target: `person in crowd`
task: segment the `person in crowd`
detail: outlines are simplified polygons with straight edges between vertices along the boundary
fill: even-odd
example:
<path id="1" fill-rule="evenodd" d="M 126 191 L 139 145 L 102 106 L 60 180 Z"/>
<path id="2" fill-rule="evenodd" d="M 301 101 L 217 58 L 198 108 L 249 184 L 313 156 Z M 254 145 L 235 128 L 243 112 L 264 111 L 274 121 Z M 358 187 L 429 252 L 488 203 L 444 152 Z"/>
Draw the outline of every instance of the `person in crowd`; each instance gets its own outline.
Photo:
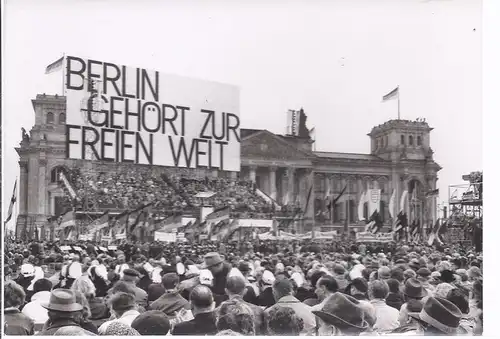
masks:
<path id="1" fill-rule="evenodd" d="M 59 285 L 56 286 L 59 288 L 64 288 L 69 289 L 72 285 L 75 280 L 81 277 L 83 273 L 82 270 L 82 265 L 80 261 L 80 254 L 72 254 L 72 261 L 66 265 L 62 267 L 61 274 L 62 280 Z"/>
<path id="2" fill-rule="evenodd" d="M 239 333 L 243 335 L 256 335 L 256 325 L 254 319 L 254 313 L 250 307 L 241 300 L 233 298 L 222 303 L 218 309 L 216 325 L 218 332 L 226 330 L 231 330 Z"/>
<path id="3" fill-rule="evenodd" d="M 110 304 L 111 312 L 113 319 L 105 322 L 99 327 L 98 332 L 100 334 L 104 334 L 107 328 L 111 323 L 118 322 L 122 323 L 126 325 L 130 326 L 135 319 L 140 313 L 137 309 L 137 304 L 134 296 L 127 293 L 119 292 L 112 295 L 110 300 Z"/>
<path id="4" fill-rule="evenodd" d="M 344 266 L 340 264 L 335 264 L 333 268 L 333 275 L 338 285 L 338 289 L 340 292 L 344 292 L 345 288 L 348 286 L 348 282 L 346 278 L 346 271 Z"/>
<path id="5" fill-rule="evenodd" d="M 35 331 L 40 331 L 45 323 L 48 319 L 48 310 L 42 306 L 49 302 L 51 294 L 52 287 L 52 283 L 50 280 L 42 278 L 35 282 L 34 287 L 34 293 L 32 297 L 30 302 L 23 307 L 22 313 L 33 320 L 35 324 Z"/>
<path id="6" fill-rule="evenodd" d="M 134 291 L 137 305 L 143 308 L 147 308 L 148 302 L 148 296 L 146 292 L 138 287 L 136 285 L 139 280 L 139 274 L 136 270 L 132 269 L 126 269 L 122 272 L 123 274 L 121 280 L 122 282 L 127 284 L 131 286 Z"/>
<path id="7" fill-rule="evenodd" d="M 55 288 L 59 283 L 62 278 L 61 277 L 61 272 L 63 265 L 61 262 L 56 262 L 54 265 L 54 274 L 48 278 L 51 282 L 52 283 L 52 287 Z"/>
<path id="8" fill-rule="evenodd" d="M 417 275 L 417 279 L 419 280 L 429 296 L 433 296 L 435 292 L 435 287 L 431 284 L 430 283 L 430 278 L 431 274 L 430 270 L 426 267 L 421 267 L 423 268 L 418 269 L 416 273 Z M 441 274 L 442 276 L 442 271 Z"/>
<path id="9" fill-rule="evenodd" d="M 205 255 L 204 260 L 204 264 L 203 268 L 210 270 L 214 278 L 212 290 L 213 294 L 215 300 L 217 305 L 226 299 L 224 292 L 226 285 L 228 275 L 231 270 L 231 265 L 223 260 L 219 253 L 215 252 L 210 252 Z"/>
<path id="10" fill-rule="evenodd" d="M 388 282 L 387 283 L 389 287 L 389 293 L 386 299 L 386 301 L 387 305 L 395 308 L 399 311 L 401 307 L 404 302 L 403 300 L 403 296 L 400 289 L 400 282 L 395 279 L 391 278 L 384 281 Z"/>
<path id="11" fill-rule="evenodd" d="M 160 311 L 154 310 L 152 311 L 148 311 L 141 314 L 135 318 L 131 325 L 131 327 L 139 332 L 140 335 L 152 335 L 163 336 L 169 334 L 171 326 L 169 319 L 166 314 Z"/>
<path id="12" fill-rule="evenodd" d="M 401 335 L 416 335 L 420 328 L 420 324 L 418 320 L 412 317 L 407 316 L 408 318 L 405 323 L 405 325 L 400 326 L 388 334 Z M 418 313 L 422 310 L 423 304 L 421 300 L 409 299 L 405 304 L 405 308 L 408 313 Z"/>
<path id="13" fill-rule="evenodd" d="M 386 303 L 386 299 L 389 294 L 389 287 L 386 281 L 380 280 L 376 280 L 369 283 L 368 291 L 368 295 L 371 303 L 374 306 L 376 315 L 376 322 L 374 326 L 373 325 L 373 330 L 379 332 L 389 332 L 395 329 L 399 326 L 399 313 L 397 309 L 387 305 Z"/>
<path id="14" fill-rule="evenodd" d="M 466 334 L 460 329 L 460 322 L 462 318 L 462 313 L 458 307 L 448 300 L 441 298 L 435 298 L 431 296 L 426 299 L 426 300 L 422 309 L 419 313 L 409 313 L 410 317 L 418 320 L 420 326 L 416 332 L 425 335 L 437 336 L 448 335 L 462 335 Z"/>
<path id="15" fill-rule="evenodd" d="M 261 287 L 261 291 L 258 298 L 258 306 L 269 307 L 275 304 L 275 298 L 273 292 L 272 286 L 276 280 L 274 275 L 270 270 L 265 270 L 261 277 L 260 283 Z"/>
<path id="16" fill-rule="evenodd" d="M 420 281 L 415 278 L 411 278 L 406 281 L 404 286 L 402 290 L 403 296 L 405 303 L 401 306 L 398 319 L 400 327 L 407 325 L 408 321 L 410 320 L 408 315 L 409 311 L 407 308 L 408 304 L 412 301 L 418 301 L 423 307 L 422 299 L 427 296 L 427 290 L 425 290 Z"/>
<path id="17" fill-rule="evenodd" d="M 25 303 L 26 294 L 22 286 L 11 280 L 4 283 L 4 297 L 4 329 L 3 333 L 6 335 L 33 335 L 35 331 L 35 324 L 33 319 L 19 311 L 20 307 Z"/>
<path id="18" fill-rule="evenodd" d="M 120 276 L 120 279 L 122 279 L 124 275 L 124 272 L 125 270 L 130 268 L 128 264 L 125 261 L 126 258 L 124 254 L 120 254 L 117 258 L 117 264 L 115 268 L 114 272 Z"/>
<path id="19" fill-rule="evenodd" d="M 245 280 L 245 289 L 244 293 L 243 298 L 246 302 L 253 304 L 258 304 L 258 297 L 260 292 L 255 280 L 251 273 L 251 268 L 249 262 L 242 262 L 238 265 L 238 269 L 242 274 Z"/>
<path id="20" fill-rule="evenodd" d="M 467 291 L 459 288 L 453 288 L 447 293 L 446 299 L 450 301 L 458 307 L 462 313 L 462 318 L 460 321 L 460 325 L 461 329 L 469 335 L 473 335 L 473 331 L 477 323 L 477 319 L 469 314 L 470 309 L 469 308 L 469 299 L 467 293 Z"/>
<path id="21" fill-rule="evenodd" d="M 316 335 L 325 336 L 334 336 L 345 335 L 356 336 L 368 329 L 369 325 L 365 318 L 365 312 L 359 301 L 356 299 L 343 293 L 337 292 L 328 298 L 321 309 L 312 313 L 323 321 L 317 323 L 321 324 L 316 329 Z"/>
<path id="22" fill-rule="evenodd" d="M 93 260 L 88 271 L 89 280 L 90 279 L 94 285 L 96 290 L 94 295 L 97 297 L 105 297 L 108 290 L 110 286 L 109 285 L 107 269 L 103 262 L 102 258 L 98 258 Z"/>
<path id="23" fill-rule="evenodd" d="M 266 313 L 270 312 L 271 309 L 276 306 L 289 307 L 293 309 L 299 317 L 303 320 L 304 327 L 303 334 L 310 334 L 314 333 L 315 328 L 316 324 L 315 318 L 311 310 L 311 307 L 301 302 L 293 296 L 293 285 L 290 280 L 286 278 L 282 278 L 274 282 L 272 289 L 275 301 L 277 300 L 276 304 L 267 309 Z"/>
<path id="24" fill-rule="evenodd" d="M 33 265 L 28 263 L 26 263 L 21 266 L 19 277 L 14 281 L 23 288 L 26 294 L 25 299 L 28 303 L 30 301 L 32 296 L 34 292 L 33 290 L 35 279 L 35 269 Z"/>
<path id="25" fill-rule="evenodd" d="M 239 276 L 232 276 L 227 279 L 226 293 L 228 296 L 229 300 L 236 300 L 242 303 L 248 307 L 252 312 L 253 320 L 255 327 L 255 331 L 256 335 L 265 335 L 264 310 L 260 307 L 259 307 L 251 303 L 246 302 L 244 299 L 245 292 L 247 291 L 245 279 Z"/>
<path id="26" fill-rule="evenodd" d="M 76 301 L 76 296 L 73 291 L 66 289 L 56 289 L 51 291 L 51 294 L 49 302 L 45 307 L 48 311 L 48 319 L 43 328 L 43 329 L 37 334 L 43 336 L 53 335 L 62 327 L 70 326 L 82 328 L 80 322 L 83 306 Z"/>
<path id="27" fill-rule="evenodd" d="M 181 296 L 178 289 L 179 283 L 179 277 L 177 273 L 172 272 L 164 275 L 162 279 L 162 284 L 164 288 L 165 292 L 162 296 L 152 303 L 149 307 L 150 310 L 157 310 L 162 312 L 171 319 L 175 317 L 177 312 L 179 312 L 181 309 L 190 310 L 190 305 L 188 301 Z"/>
<path id="28" fill-rule="evenodd" d="M 82 310 L 79 314 L 77 319 L 81 327 L 86 330 L 93 333 L 97 334 L 98 330 L 96 326 L 90 321 L 91 313 L 90 307 L 88 302 L 84 294 L 78 290 L 73 290 L 75 296 L 76 302 L 82 306 Z"/>
<path id="29" fill-rule="evenodd" d="M 313 306 L 311 310 L 319 310 L 323 307 L 323 303 L 324 303 L 326 299 L 338 291 L 339 287 L 336 280 L 333 276 L 328 275 L 324 275 L 316 282 L 316 288 L 315 292 L 318 299 L 320 303 L 314 306 Z"/>
<path id="30" fill-rule="evenodd" d="M 172 331 L 172 335 L 214 335 L 217 333 L 215 309 L 215 301 L 211 290 L 208 286 L 199 285 L 192 290 L 190 296 L 190 301 L 194 318 L 194 319 L 176 324 Z"/>
<path id="31" fill-rule="evenodd" d="M 274 336 L 299 336 L 303 331 L 304 326 L 302 318 L 296 314 L 296 312 L 291 308 L 283 306 L 277 305 L 267 312 L 265 318 L 266 329 L 268 334 Z"/>
<path id="32" fill-rule="evenodd" d="M 352 280 L 346 289 L 345 293 L 359 300 L 368 300 L 368 283 L 363 277 L 359 277 Z"/>
<path id="33" fill-rule="evenodd" d="M 140 334 L 137 330 L 133 329 L 130 325 L 120 322 L 114 322 L 108 325 L 101 335 L 110 336 L 139 336 Z"/>
<path id="34" fill-rule="evenodd" d="M 482 313 L 483 293 L 483 285 L 482 280 L 479 279 L 474 281 L 472 289 L 471 297 L 469 301 L 469 303 L 470 315 L 476 318 Z"/>

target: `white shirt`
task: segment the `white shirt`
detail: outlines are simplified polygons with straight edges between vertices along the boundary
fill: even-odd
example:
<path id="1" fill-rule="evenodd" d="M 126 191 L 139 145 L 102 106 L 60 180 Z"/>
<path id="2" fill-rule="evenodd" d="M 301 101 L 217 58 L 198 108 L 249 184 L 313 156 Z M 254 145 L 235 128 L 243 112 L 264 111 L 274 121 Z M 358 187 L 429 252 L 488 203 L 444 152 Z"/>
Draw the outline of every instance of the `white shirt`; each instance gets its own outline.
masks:
<path id="1" fill-rule="evenodd" d="M 23 307 L 22 313 L 27 316 L 33 320 L 35 324 L 44 324 L 48 319 L 48 310 L 41 306 L 43 304 L 49 302 L 51 293 L 50 291 L 42 291 L 34 294 L 32 297 L 30 302 Z"/>
<path id="2" fill-rule="evenodd" d="M 126 269 L 130 269 L 129 268 L 128 264 L 124 263 L 125 264 L 120 264 L 115 267 L 115 273 L 119 274 L 121 279 L 122 278 L 123 278 L 124 273 L 122 272 Z"/>
<path id="3" fill-rule="evenodd" d="M 77 279 L 82 276 L 82 266 L 80 262 L 73 262 L 69 264 L 67 268 L 69 270 L 68 273 L 68 277 L 70 278 Z"/>
<path id="4" fill-rule="evenodd" d="M 118 319 L 107 321 L 105 322 L 99 327 L 98 332 L 101 335 L 103 335 L 109 325 L 114 322 L 118 322 L 131 326 L 132 322 L 134 321 L 136 317 L 140 315 L 139 311 L 135 310 L 131 310 L 126 312 Z"/>
<path id="5" fill-rule="evenodd" d="M 370 301 L 375 309 L 376 318 L 376 322 L 374 326 L 373 325 L 373 330 L 379 332 L 384 332 L 391 331 L 399 327 L 399 317 L 400 313 L 397 309 L 387 305 L 384 300 L 376 299 Z"/>
<path id="6" fill-rule="evenodd" d="M 100 264 L 98 265 L 92 266 L 89 268 L 95 267 L 95 274 L 103 279 L 107 281 L 108 279 L 107 271 L 106 266 L 102 265 L 104 264 Z"/>

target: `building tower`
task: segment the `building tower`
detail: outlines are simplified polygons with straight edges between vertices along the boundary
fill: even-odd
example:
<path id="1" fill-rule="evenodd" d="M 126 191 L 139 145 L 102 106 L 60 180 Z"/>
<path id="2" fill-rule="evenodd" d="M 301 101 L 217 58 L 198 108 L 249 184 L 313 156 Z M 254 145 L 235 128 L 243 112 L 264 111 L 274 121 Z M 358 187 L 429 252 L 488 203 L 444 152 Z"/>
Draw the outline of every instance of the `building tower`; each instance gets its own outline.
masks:
<path id="1" fill-rule="evenodd" d="M 433 159 L 433 151 L 430 145 L 430 133 L 433 129 L 422 118 L 415 121 L 403 120 L 391 120 L 381 125 L 374 127 L 368 135 L 371 142 L 371 154 L 391 162 L 392 178 L 392 187 L 397 190 L 396 197 L 400 197 L 406 189 L 408 194 L 406 206 L 400 206 L 399 198 L 395 202 L 396 214 L 402 207 L 407 212 L 409 223 L 417 222 L 430 228 L 436 219 L 436 197 L 426 197 L 426 193 L 436 188 L 438 178 L 437 173 L 441 168 Z"/>

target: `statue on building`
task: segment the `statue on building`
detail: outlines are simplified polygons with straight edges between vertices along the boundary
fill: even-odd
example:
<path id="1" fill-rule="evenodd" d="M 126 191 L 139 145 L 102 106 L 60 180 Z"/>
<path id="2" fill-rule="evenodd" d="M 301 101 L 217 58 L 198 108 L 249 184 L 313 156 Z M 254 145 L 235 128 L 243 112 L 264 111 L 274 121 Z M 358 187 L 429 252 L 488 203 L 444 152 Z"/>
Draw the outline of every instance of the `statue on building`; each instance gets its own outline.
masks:
<path id="1" fill-rule="evenodd" d="M 298 136 L 302 138 L 310 138 L 310 132 L 306 125 L 307 117 L 307 116 L 304 112 L 303 108 L 301 108 L 300 111 L 299 127 Z"/>
<path id="2" fill-rule="evenodd" d="M 22 141 L 24 142 L 28 142 L 29 144 L 30 138 L 25 129 L 25 128 L 22 127 L 21 129 L 22 131 Z"/>

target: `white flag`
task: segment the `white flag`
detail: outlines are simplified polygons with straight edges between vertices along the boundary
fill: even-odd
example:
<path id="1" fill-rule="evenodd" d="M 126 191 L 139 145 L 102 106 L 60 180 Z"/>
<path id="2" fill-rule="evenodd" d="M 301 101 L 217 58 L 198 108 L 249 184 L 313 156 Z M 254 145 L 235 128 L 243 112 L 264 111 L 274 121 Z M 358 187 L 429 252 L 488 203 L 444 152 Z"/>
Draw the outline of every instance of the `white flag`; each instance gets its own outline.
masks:
<path id="1" fill-rule="evenodd" d="M 379 189 L 369 189 L 367 193 L 367 197 L 366 198 L 368 202 L 368 213 L 371 217 L 375 211 L 379 211 L 380 207 L 381 194 L 381 190 Z"/>
<path id="2" fill-rule="evenodd" d="M 399 86 L 387 94 L 383 96 L 383 99 L 381 100 L 386 101 L 391 100 L 399 97 Z"/>
<path id="3" fill-rule="evenodd" d="M 389 202 L 389 212 L 392 218 L 394 219 L 396 217 L 394 209 L 395 208 L 394 204 L 395 204 L 396 195 L 396 191 L 395 188 Z"/>
<path id="4" fill-rule="evenodd" d="M 366 201 L 366 192 L 363 192 L 361 195 L 360 200 L 358 206 L 358 220 L 361 221 L 365 220 L 364 215 L 364 204 Z"/>
<path id="5" fill-rule="evenodd" d="M 405 207 L 406 203 L 406 199 L 408 194 L 408 192 L 406 189 L 402 194 L 400 201 L 400 209 L 399 207 L 400 211 L 398 212 L 404 212 Z"/>
<path id="6" fill-rule="evenodd" d="M 45 74 L 48 74 L 61 70 L 63 65 L 64 56 L 47 66 L 46 69 Z"/>

